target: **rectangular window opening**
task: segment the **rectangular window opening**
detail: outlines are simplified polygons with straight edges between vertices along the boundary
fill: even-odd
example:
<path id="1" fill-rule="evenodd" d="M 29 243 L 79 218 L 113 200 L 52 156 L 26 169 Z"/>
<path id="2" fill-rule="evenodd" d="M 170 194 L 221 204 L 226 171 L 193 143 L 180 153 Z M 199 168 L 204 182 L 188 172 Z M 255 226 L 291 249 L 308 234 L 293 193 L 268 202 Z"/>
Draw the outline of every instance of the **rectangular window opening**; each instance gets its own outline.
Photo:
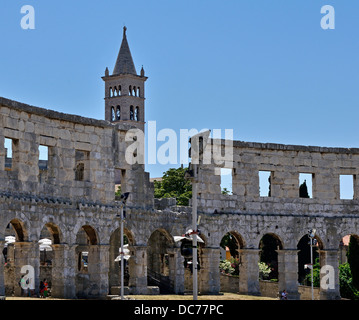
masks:
<path id="1" fill-rule="evenodd" d="M 259 191 L 260 197 L 271 197 L 271 186 L 272 172 L 270 171 L 259 171 Z"/>
<path id="2" fill-rule="evenodd" d="M 77 150 L 75 150 L 75 180 L 78 181 L 90 181 L 90 177 L 89 158 L 89 152 L 85 151 Z"/>
<path id="3" fill-rule="evenodd" d="M 4 140 L 4 147 L 6 152 L 5 153 L 5 170 L 11 170 L 12 166 L 12 142 L 13 144 L 12 139 L 6 138 Z"/>
<path id="4" fill-rule="evenodd" d="M 221 191 L 222 194 L 232 195 L 233 194 L 232 187 L 233 174 L 233 170 L 229 168 L 221 168 Z"/>
<path id="5" fill-rule="evenodd" d="M 40 183 L 46 181 L 48 173 L 48 164 L 49 154 L 49 150 L 48 146 L 43 145 L 39 145 L 39 156 L 38 160 L 39 174 L 38 178 Z"/>
<path id="6" fill-rule="evenodd" d="M 4 142 L 4 147 L 6 151 L 5 156 L 5 170 L 10 171 L 16 169 L 15 167 L 17 162 L 18 154 L 18 140 L 10 138 L 5 137 Z"/>
<path id="7" fill-rule="evenodd" d="M 340 175 L 340 199 L 354 199 L 354 176 L 352 175 Z"/>
<path id="8" fill-rule="evenodd" d="M 49 151 L 49 147 L 44 145 L 39 145 L 39 168 L 42 170 L 47 170 L 48 166 Z"/>
<path id="9" fill-rule="evenodd" d="M 313 198 L 313 174 L 311 173 L 299 173 L 299 197 L 302 198 Z"/>

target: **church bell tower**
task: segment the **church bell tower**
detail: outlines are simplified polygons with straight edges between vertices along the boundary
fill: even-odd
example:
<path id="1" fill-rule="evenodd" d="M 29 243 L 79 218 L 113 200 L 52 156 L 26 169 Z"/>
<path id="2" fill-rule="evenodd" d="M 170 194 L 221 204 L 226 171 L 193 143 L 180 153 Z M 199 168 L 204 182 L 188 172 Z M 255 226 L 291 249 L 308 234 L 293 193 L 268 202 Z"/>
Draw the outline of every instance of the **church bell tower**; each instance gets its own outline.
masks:
<path id="1" fill-rule="evenodd" d="M 144 112 L 145 90 L 145 83 L 146 79 L 143 66 L 139 75 L 137 74 L 128 43 L 126 33 L 127 28 L 123 27 L 123 38 L 114 69 L 110 76 L 108 68 L 106 68 L 104 77 L 102 77 L 105 83 L 105 120 L 115 123 L 126 123 L 141 129 L 144 133 L 145 116 Z"/>

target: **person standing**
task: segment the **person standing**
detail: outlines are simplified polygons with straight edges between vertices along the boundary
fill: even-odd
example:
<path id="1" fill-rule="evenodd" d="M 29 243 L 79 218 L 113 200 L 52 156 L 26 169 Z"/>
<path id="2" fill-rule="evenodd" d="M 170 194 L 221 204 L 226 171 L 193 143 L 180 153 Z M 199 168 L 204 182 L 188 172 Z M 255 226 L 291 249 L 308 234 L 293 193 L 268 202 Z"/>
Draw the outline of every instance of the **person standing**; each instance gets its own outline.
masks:
<path id="1" fill-rule="evenodd" d="M 25 296 L 26 298 L 27 294 L 27 290 L 26 279 L 23 277 L 26 275 L 22 275 L 20 281 L 19 280 L 19 285 L 21 289 L 21 296 Z"/>
<path id="2" fill-rule="evenodd" d="M 46 298 L 48 295 L 48 284 L 47 279 L 44 279 L 43 284 L 44 288 L 43 293 L 44 298 Z"/>

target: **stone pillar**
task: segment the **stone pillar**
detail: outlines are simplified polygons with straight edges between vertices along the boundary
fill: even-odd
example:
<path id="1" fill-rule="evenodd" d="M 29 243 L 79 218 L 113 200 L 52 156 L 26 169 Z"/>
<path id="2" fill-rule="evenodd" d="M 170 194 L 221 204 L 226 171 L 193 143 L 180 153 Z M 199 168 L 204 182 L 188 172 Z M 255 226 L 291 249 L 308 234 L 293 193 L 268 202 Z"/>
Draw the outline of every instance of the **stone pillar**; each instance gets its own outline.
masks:
<path id="1" fill-rule="evenodd" d="M 6 152 L 4 144 L 5 142 L 4 137 L 1 130 L 0 137 L 0 171 L 3 171 L 5 168 L 5 158 Z"/>
<path id="2" fill-rule="evenodd" d="M 128 261 L 129 265 L 129 277 L 130 275 L 129 282 L 130 292 L 134 294 L 147 294 L 147 246 L 130 246 L 130 252 L 131 256 Z"/>
<path id="3" fill-rule="evenodd" d="M 181 249 L 176 247 L 177 248 L 172 248 L 167 250 L 167 251 L 169 255 L 169 277 L 172 282 L 174 286 L 174 293 L 177 294 L 183 294 L 184 292 L 184 259 L 182 255 L 181 254 Z"/>
<path id="4" fill-rule="evenodd" d="M 202 294 L 219 294 L 220 288 L 220 272 L 219 268 L 220 258 L 220 248 L 201 248 L 200 263 L 201 261 L 200 268 L 199 291 Z"/>
<path id="5" fill-rule="evenodd" d="M 109 251 L 109 287 L 115 287 L 120 286 L 120 261 L 115 261 L 115 260 L 120 254 L 119 246 L 117 245 L 121 243 L 121 233 L 119 232 L 114 232 L 111 237 L 111 243 Z"/>
<path id="6" fill-rule="evenodd" d="M 75 282 L 77 263 L 76 246 L 70 246 L 66 244 L 56 244 L 52 245 L 54 256 L 52 263 L 52 280 L 51 295 L 52 297 L 70 299 L 76 298 L 76 280 Z"/>
<path id="7" fill-rule="evenodd" d="M 28 273 L 23 269 L 26 273 L 21 273 L 22 268 L 27 266 L 32 269 L 34 273 L 34 277 L 33 282 L 34 288 L 33 292 L 37 297 L 39 294 L 39 286 L 40 280 L 39 282 L 40 268 L 40 254 L 39 245 L 37 241 L 33 242 L 15 242 L 15 257 L 14 261 L 15 267 L 15 296 L 21 296 L 21 289 L 18 283 L 21 278 L 22 274 Z"/>
<path id="8" fill-rule="evenodd" d="M 260 295 L 259 276 L 259 269 L 258 265 L 259 259 L 259 254 L 260 250 L 258 249 L 245 248 L 239 250 L 241 263 L 239 267 L 239 293 L 247 295 Z"/>
<path id="9" fill-rule="evenodd" d="M 328 250 L 319 250 L 320 256 L 321 267 L 320 280 L 320 300 L 335 300 L 340 299 L 339 269 L 339 264 L 338 249 L 330 249 Z"/>
<path id="10" fill-rule="evenodd" d="M 4 265 L 5 261 L 3 253 L 2 253 L 4 248 L 5 242 L 6 241 L 2 240 L 0 242 L 0 299 L 1 301 L 1 297 L 5 296 L 5 287 L 4 270 Z"/>
<path id="11" fill-rule="evenodd" d="M 105 298 L 109 293 L 109 283 L 108 279 L 109 273 L 109 245 L 93 245 L 89 246 L 88 263 L 88 273 L 90 277 L 91 288 L 88 293 L 89 297 L 100 298 Z"/>
<path id="12" fill-rule="evenodd" d="M 278 289 L 280 293 L 285 289 L 288 295 L 288 299 L 293 300 L 300 300 L 300 294 L 298 291 L 298 249 L 287 249 L 285 250 L 275 250 L 278 254 Z"/>

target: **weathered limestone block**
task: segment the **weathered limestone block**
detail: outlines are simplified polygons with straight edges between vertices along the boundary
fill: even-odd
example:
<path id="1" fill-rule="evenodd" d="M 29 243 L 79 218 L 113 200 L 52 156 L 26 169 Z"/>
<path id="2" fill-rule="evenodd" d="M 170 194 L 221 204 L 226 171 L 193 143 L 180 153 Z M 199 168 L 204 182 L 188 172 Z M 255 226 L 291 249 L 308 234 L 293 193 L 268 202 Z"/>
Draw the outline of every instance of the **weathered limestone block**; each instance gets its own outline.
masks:
<path id="1" fill-rule="evenodd" d="M 287 249 L 285 250 L 277 250 L 278 256 L 278 271 L 279 275 L 278 276 L 279 280 L 278 287 L 279 291 L 287 290 L 288 295 L 288 299 L 293 299 L 298 300 L 300 299 L 300 295 L 298 291 L 298 249 Z"/>
<path id="2" fill-rule="evenodd" d="M 241 262 L 239 273 L 240 271 L 239 292 L 241 294 L 256 295 L 260 295 L 259 282 L 259 269 L 258 265 L 259 259 L 259 249 L 246 248 L 244 249 L 240 249 L 239 252 L 241 256 Z"/>
<path id="3" fill-rule="evenodd" d="M 129 286 L 132 287 L 131 290 L 134 294 L 147 294 L 147 246 L 132 246 L 128 249 L 130 249 L 131 253 L 131 257 L 129 260 L 129 274 L 130 272 Z"/>
<path id="4" fill-rule="evenodd" d="M 321 272 L 321 281 L 320 300 L 335 300 L 340 299 L 340 295 L 339 272 L 339 264 L 338 249 L 330 249 L 326 250 L 319 250 L 320 256 L 320 262 L 322 269 L 323 273 Z M 323 269 L 323 267 L 326 268 L 327 265 L 327 269 Z"/>
<path id="5" fill-rule="evenodd" d="M 202 294 L 218 294 L 220 290 L 220 277 L 219 279 L 220 274 L 218 266 L 220 261 L 220 248 L 202 248 L 201 253 L 201 260 L 202 266 L 201 264 L 200 274 L 199 291 Z"/>
<path id="6" fill-rule="evenodd" d="M 51 295 L 57 298 L 72 299 L 76 297 L 76 287 L 75 278 L 77 266 L 77 256 L 75 252 L 76 246 L 70 246 L 66 244 L 56 244 L 52 246 L 54 253 L 53 265 L 52 274 L 52 286 Z"/>

